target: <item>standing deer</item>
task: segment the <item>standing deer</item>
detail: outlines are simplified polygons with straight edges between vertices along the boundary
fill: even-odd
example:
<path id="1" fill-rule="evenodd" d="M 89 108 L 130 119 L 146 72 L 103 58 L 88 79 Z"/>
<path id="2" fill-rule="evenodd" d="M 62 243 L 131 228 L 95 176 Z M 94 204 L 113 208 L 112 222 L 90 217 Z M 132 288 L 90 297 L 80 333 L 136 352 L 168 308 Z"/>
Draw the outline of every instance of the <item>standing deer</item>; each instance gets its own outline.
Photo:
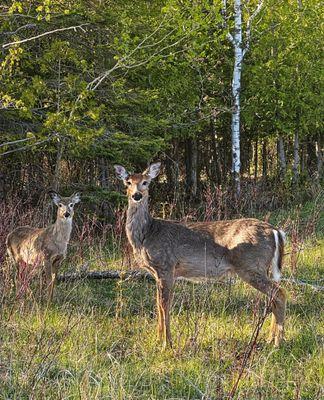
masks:
<path id="1" fill-rule="evenodd" d="M 149 186 L 151 181 L 159 174 L 161 163 L 154 163 L 143 173 L 129 174 L 124 167 L 116 165 L 115 170 L 118 178 L 122 180 L 127 188 L 128 202 L 126 229 L 128 239 L 132 246 L 135 256 L 140 258 L 144 266 L 155 278 L 157 285 L 158 337 L 163 341 L 163 346 L 172 345 L 170 326 L 170 308 L 174 283 L 177 278 L 195 279 L 218 278 L 227 273 L 235 273 L 244 281 L 271 298 L 272 320 L 269 341 L 278 346 L 283 338 L 283 332 L 286 302 L 285 292 L 279 285 L 281 265 L 283 255 L 284 233 L 265 222 L 254 219 L 240 219 L 229 221 L 192 223 L 186 225 L 176 222 L 152 218 L 148 210 Z M 272 268 L 273 281 L 269 279 L 268 275 L 270 264 Z"/>
<path id="2" fill-rule="evenodd" d="M 76 193 L 69 197 L 63 197 L 54 191 L 48 191 L 49 195 L 57 207 L 57 217 L 55 223 L 45 228 L 35 228 L 28 226 L 18 227 L 7 236 L 7 251 L 9 255 L 17 265 L 17 269 L 23 263 L 30 268 L 41 265 L 44 267 L 45 282 L 48 293 L 48 299 L 51 300 L 58 270 L 60 265 L 65 258 L 72 229 L 72 221 L 74 213 L 74 207 L 80 200 L 80 194 Z"/>

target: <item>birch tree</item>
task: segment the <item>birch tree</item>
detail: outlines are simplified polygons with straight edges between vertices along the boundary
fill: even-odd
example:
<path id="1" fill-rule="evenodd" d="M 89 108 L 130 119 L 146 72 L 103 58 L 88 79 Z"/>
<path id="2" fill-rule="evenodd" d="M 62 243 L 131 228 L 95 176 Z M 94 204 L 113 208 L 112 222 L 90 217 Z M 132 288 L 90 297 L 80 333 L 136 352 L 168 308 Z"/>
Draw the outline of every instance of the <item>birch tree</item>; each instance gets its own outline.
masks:
<path id="1" fill-rule="evenodd" d="M 235 194 L 236 194 L 237 199 L 240 195 L 241 186 L 240 181 L 241 167 L 240 144 L 240 127 L 241 99 L 241 92 L 242 86 L 241 82 L 243 62 L 245 56 L 249 50 L 251 39 L 251 29 L 252 23 L 263 7 L 263 0 L 260 0 L 255 10 L 248 18 L 245 31 L 245 41 L 243 41 L 242 10 L 242 0 L 234 0 L 234 28 L 233 33 L 228 32 L 227 36 L 233 47 L 234 51 L 234 63 L 231 90 L 232 88 L 232 117 L 231 128 L 232 150 L 232 170 Z M 226 19 L 227 0 L 224 0 L 224 15 Z"/>

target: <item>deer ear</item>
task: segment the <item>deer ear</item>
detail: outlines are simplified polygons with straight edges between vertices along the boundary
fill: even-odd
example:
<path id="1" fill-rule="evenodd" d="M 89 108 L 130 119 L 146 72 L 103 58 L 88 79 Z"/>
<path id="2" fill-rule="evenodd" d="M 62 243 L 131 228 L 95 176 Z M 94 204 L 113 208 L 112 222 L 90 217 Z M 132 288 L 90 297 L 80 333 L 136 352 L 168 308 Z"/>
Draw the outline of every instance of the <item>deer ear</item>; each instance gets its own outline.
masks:
<path id="1" fill-rule="evenodd" d="M 61 199 L 60 195 L 56 192 L 52 190 L 50 190 L 49 192 L 48 190 L 48 195 L 50 196 L 54 203 L 54 204 L 58 205 L 61 200 Z"/>
<path id="2" fill-rule="evenodd" d="M 71 201 L 75 204 L 79 203 L 81 200 L 81 193 L 79 192 L 77 192 L 73 194 L 71 198 Z"/>
<path id="3" fill-rule="evenodd" d="M 126 180 L 129 175 L 129 174 L 123 166 L 118 165 L 114 165 L 114 167 L 117 177 L 122 180 Z"/>
<path id="4" fill-rule="evenodd" d="M 156 162 L 158 163 L 151 164 L 143 174 L 147 175 L 152 179 L 154 179 L 159 174 L 161 166 L 161 162 Z"/>

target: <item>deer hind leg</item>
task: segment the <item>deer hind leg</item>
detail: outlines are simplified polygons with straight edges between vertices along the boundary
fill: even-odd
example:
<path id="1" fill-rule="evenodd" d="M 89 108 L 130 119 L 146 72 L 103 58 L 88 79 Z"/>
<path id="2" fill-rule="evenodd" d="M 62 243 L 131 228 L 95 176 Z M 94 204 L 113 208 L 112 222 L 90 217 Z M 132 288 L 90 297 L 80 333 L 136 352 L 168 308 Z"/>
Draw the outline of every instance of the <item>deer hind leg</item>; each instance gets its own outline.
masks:
<path id="1" fill-rule="evenodd" d="M 56 282 L 58 269 L 61 262 L 61 258 L 57 256 L 50 258 L 50 260 L 45 260 L 45 276 L 46 288 L 48 300 L 48 302 L 51 302 L 53 298 L 53 294 L 55 285 Z"/>
<path id="2" fill-rule="evenodd" d="M 165 279 L 157 278 L 157 298 L 158 320 L 158 334 L 159 338 L 163 343 L 163 348 L 166 348 L 168 346 L 172 347 L 172 342 L 170 326 L 170 308 L 172 300 L 173 283 L 173 279 Z"/>
<path id="3" fill-rule="evenodd" d="M 251 273 L 243 273 L 239 271 L 236 271 L 241 278 L 246 282 L 256 289 L 268 296 L 271 302 L 272 316 L 270 331 L 268 342 L 274 342 L 274 344 L 277 348 L 284 337 L 284 325 L 286 305 L 286 295 L 284 289 L 279 287 L 277 283 L 272 282 L 267 276 L 266 274 L 258 273 L 251 271 Z"/>
<path id="4" fill-rule="evenodd" d="M 20 261 L 17 256 L 16 258 L 14 252 L 9 244 L 8 243 L 7 252 L 7 272 L 8 274 L 11 278 L 13 282 L 16 291 L 16 295 L 18 292 L 19 281 L 20 265 L 21 261 Z"/>
<path id="5" fill-rule="evenodd" d="M 286 305 L 286 294 L 284 290 L 276 285 L 274 285 L 273 291 L 272 314 L 272 319 L 271 323 L 270 334 L 268 340 L 269 343 L 274 342 L 275 347 L 278 347 L 284 338 L 284 325 Z"/>
<path id="6" fill-rule="evenodd" d="M 19 298 L 23 296 L 23 295 L 26 291 L 28 287 L 28 265 L 25 261 L 18 259 L 16 264 L 16 268 L 14 277 L 14 281 L 16 292 L 16 297 Z"/>
<path id="7" fill-rule="evenodd" d="M 52 265 L 51 260 L 45 260 L 44 263 L 44 269 L 45 281 L 45 285 L 43 285 L 43 289 L 45 289 L 46 295 L 49 302 L 52 300 L 53 292 L 54 280 L 52 274 Z"/>
<path id="8" fill-rule="evenodd" d="M 61 263 L 64 257 L 62 255 L 58 255 L 51 257 L 52 258 L 48 261 L 48 265 L 45 269 L 46 272 L 47 270 L 46 277 L 46 282 L 48 290 L 48 301 L 52 301 L 53 297 L 54 289 L 57 279 L 57 274 Z"/>

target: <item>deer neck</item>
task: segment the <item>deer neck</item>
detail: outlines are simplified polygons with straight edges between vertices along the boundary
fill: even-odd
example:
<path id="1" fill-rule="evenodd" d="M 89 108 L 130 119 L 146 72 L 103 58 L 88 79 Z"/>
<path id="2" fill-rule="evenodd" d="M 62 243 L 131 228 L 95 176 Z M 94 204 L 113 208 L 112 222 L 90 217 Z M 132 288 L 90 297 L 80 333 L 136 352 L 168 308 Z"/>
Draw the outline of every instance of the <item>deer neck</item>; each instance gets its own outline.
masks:
<path id="1" fill-rule="evenodd" d="M 134 251 L 138 251 L 143 247 L 143 243 L 146 236 L 150 228 L 152 222 L 152 218 L 149 213 L 148 206 L 148 197 L 144 197 L 142 201 L 138 203 L 134 203 L 133 201 L 129 200 L 128 211 L 127 209 L 126 230 L 127 236 L 132 246 Z"/>
<path id="2" fill-rule="evenodd" d="M 60 218 L 57 218 L 56 222 L 53 224 L 52 228 L 53 236 L 55 237 L 55 241 L 58 242 L 64 243 L 68 243 L 70 239 L 72 228 L 72 218 L 66 219 L 64 220 Z"/>

